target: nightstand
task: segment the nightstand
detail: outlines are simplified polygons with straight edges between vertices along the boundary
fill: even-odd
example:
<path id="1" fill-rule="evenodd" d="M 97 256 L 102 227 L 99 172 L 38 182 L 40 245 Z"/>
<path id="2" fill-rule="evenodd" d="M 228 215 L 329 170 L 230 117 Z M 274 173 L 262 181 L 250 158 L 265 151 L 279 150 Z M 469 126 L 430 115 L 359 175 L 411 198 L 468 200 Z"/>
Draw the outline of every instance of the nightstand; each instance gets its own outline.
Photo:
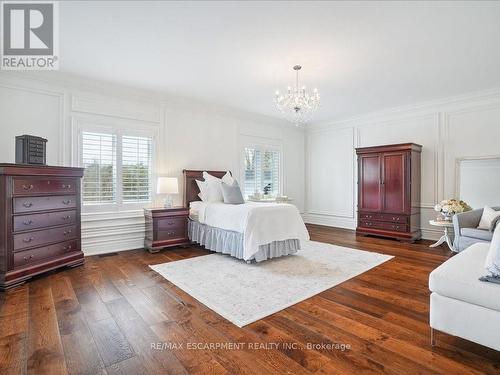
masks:
<path id="1" fill-rule="evenodd" d="M 184 207 L 174 207 L 170 208 L 158 208 L 144 209 L 146 227 L 145 238 L 145 247 L 150 253 L 154 253 L 158 252 L 162 249 L 170 247 L 189 244 L 187 229 L 189 213 L 189 209 Z"/>

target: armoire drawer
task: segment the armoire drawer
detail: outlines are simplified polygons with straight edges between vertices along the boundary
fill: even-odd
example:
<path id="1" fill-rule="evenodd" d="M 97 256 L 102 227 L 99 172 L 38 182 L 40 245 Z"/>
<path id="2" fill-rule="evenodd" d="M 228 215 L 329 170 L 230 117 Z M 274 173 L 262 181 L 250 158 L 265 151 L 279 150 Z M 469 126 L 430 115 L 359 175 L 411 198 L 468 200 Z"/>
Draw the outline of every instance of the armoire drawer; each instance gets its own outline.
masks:
<path id="1" fill-rule="evenodd" d="M 364 221 L 360 221 L 359 225 L 360 227 L 378 229 L 400 232 L 407 232 L 408 230 L 408 226 L 404 224 L 386 222 L 378 221 L 374 221 L 362 220 Z"/>
<path id="2" fill-rule="evenodd" d="M 395 214 L 380 214 L 380 218 L 379 220 L 397 223 L 401 223 L 406 224 L 408 223 L 409 217 L 405 215 Z"/>
<path id="3" fill-rule="evenodd" d="M 78 250 L 77 241 L 69 241 L 61 243 L 44 247 L 17 252 L 13 256 L 14 268 L 18 268 L 22 267 L 57 256 L 63 255 Z"/>
<path id="4" fill-rule="evenodd" d="M 74 224 L 73 226 L 68 226 L 57 228 L 27 232 L 13 235 L 14 250 L 20 250 L 26 248 L 37 246 L 41 246 L 45 244 L 73 239 L 77 237 L 77 228 Z"/>
<path id="5" fill-rule="evenodd" d="M 60 211 L 47 213 L 37 214 L 33 214 L 18 216 L 13 216 L 13 231 L 16 232 L 37 229 L 54 226 L 74 224 L 77 219 L 77 214 L 76 210 L 71 210 L 69 211 Z"/>
<path id="6" fill-rule="evenodd" d="M 380 221 L 397 223 L 408 224 L 409 216 L 405 215 L 396 214 L 376 213 L 359 213 L 358 217 L 360 221 L 364 220 L 373 221 Z"/>
<path id="7" fill-rule="evenodd" d="M 13 199 L 13 209 L 14 213 L 21 213 L 39 211 L 46 210 L 67 209 L 76 208 L 76 203 L 77 201 L 76 196 L 47 196 L 45 197 L 24 197 L 22 198 L 18 197 Z"/>
<path id="8" fill-rule="evenodd" d="M 49 179 L 29 178 L 30 179 L 22 178 L 13 178 L 13 195 L 31 195 L 51 193 L 58 193 L 63 194 L 68 193 L 73 195 L 76 191 L 76 186 L 77 182 L 75 179 L 53 178 Z"/>

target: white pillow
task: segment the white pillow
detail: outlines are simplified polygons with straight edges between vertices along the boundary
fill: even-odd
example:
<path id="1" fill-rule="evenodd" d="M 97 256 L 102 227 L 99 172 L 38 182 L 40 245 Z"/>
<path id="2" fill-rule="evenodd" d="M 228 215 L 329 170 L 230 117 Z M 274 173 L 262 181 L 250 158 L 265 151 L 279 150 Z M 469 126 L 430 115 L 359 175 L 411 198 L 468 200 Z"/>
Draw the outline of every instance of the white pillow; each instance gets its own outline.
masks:
<path id="1" fill-rule="evenodd" d="M 492 231 L 495 229 L 495 225 L 497 221 L 500 216 L 500 211 L 496 211 L 489 207 L 490 206 L 485 206 L 482 215 L 478 228 L 479 229 L 483 229 L 487 230 Z"/>
<path id="2" fill-rule="evenodd" d="M 491 240 L 489 251 L 485 263 L 485 267 L 488 272 L 490 276 L 496 277 L 500 277 L 500 225 L 497 225 L 493 235 L 492 242 Z"/>
<path id="3" fill-rule="evenodd" d="M 203 177 L 205 181 L 208 185 L 209 193 L 210 197 L 208 197 L 208 201 L 213 202 L 223 202 L 223 197 L 221 183 L 222 185 L 222 180 L 205 172 L 203 172 Z"/>
<path id="4" fill-rule="evenodd" d="M 195 180 L 197 184 L 200 191 L 199 195 L 198 193 L 199 198 L 203 201 L 207 201 L 209 196 L 209 191 L 208 183 L 204 181 L 196 180 Z"/>
<path id="5" fill-rule="evenodd" d="M 234 184 L 235 180 L 231 175 L 229 171 L 221 178 L 222 182 L 230 186 L 232 186 Z"/>

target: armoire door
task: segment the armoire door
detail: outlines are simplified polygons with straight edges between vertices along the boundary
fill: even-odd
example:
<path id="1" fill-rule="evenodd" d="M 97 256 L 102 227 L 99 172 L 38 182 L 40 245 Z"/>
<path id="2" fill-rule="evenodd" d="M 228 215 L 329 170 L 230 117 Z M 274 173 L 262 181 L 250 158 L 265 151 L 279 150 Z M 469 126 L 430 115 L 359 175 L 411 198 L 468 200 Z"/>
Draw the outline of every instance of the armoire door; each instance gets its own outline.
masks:
<path id="1" fill-rule="evenodd" d="M 407 161 L 407 153 L 405 152 L 382 153 L 382 212 L 399 213 L 407 213 L 407 197 L 408 191 L 407 182 L 408 182 L 406 165 Z"/>
<path id="2" fill-rule="evenodd" d="M 358 206 L 358 211 L 370 211 L 374 212 L 381 211 L 382 207 L 381 176 L 381 154 L 367 154 L 365 155 L 360 155 L 358 167 L 358 183 L 359 187 Z"/>

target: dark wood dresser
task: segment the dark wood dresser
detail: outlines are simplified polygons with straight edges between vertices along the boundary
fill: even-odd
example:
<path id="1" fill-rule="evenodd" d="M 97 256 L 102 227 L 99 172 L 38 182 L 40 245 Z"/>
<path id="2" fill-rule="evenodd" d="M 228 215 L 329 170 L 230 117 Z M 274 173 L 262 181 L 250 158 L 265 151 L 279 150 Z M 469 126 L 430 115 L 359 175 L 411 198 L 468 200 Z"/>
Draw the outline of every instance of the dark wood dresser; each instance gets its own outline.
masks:
<path id="1" fill-rule="evenodd" d="M 0 289 L 3 290 L 20 284 L 37 274 L 64 266 L 74 266 L 83 264 L 84 258 L 81 250 L 80 195 L 80 183 L 84 169 L 46 166 L 34 166 L 18 164 L 0 164 Z"/>
<path id="2" fill-rule="evenodd" d="M 188 234 L 187 229 L 189 213 L 189 209 L 184 207 L 174 207 L 170 208 L 153 208 L 144 210 L 146 227 L 145 242 L 145 247 L 149 252 L 154 253 L 158 252 L 162 249 L 174 246 L 185 245 L 189 244 Z"/>
<path id="3" fill-rule="evenodd" d="M 422 146 L 411 143 L 384 146 L 357 148 L 358 162 L 358 215 L 357 234 L 370 234 L 384 236 L 411 242 L 421 238 L 420 221 L 420 173 L 421 163 L 420 159 Z"/>

